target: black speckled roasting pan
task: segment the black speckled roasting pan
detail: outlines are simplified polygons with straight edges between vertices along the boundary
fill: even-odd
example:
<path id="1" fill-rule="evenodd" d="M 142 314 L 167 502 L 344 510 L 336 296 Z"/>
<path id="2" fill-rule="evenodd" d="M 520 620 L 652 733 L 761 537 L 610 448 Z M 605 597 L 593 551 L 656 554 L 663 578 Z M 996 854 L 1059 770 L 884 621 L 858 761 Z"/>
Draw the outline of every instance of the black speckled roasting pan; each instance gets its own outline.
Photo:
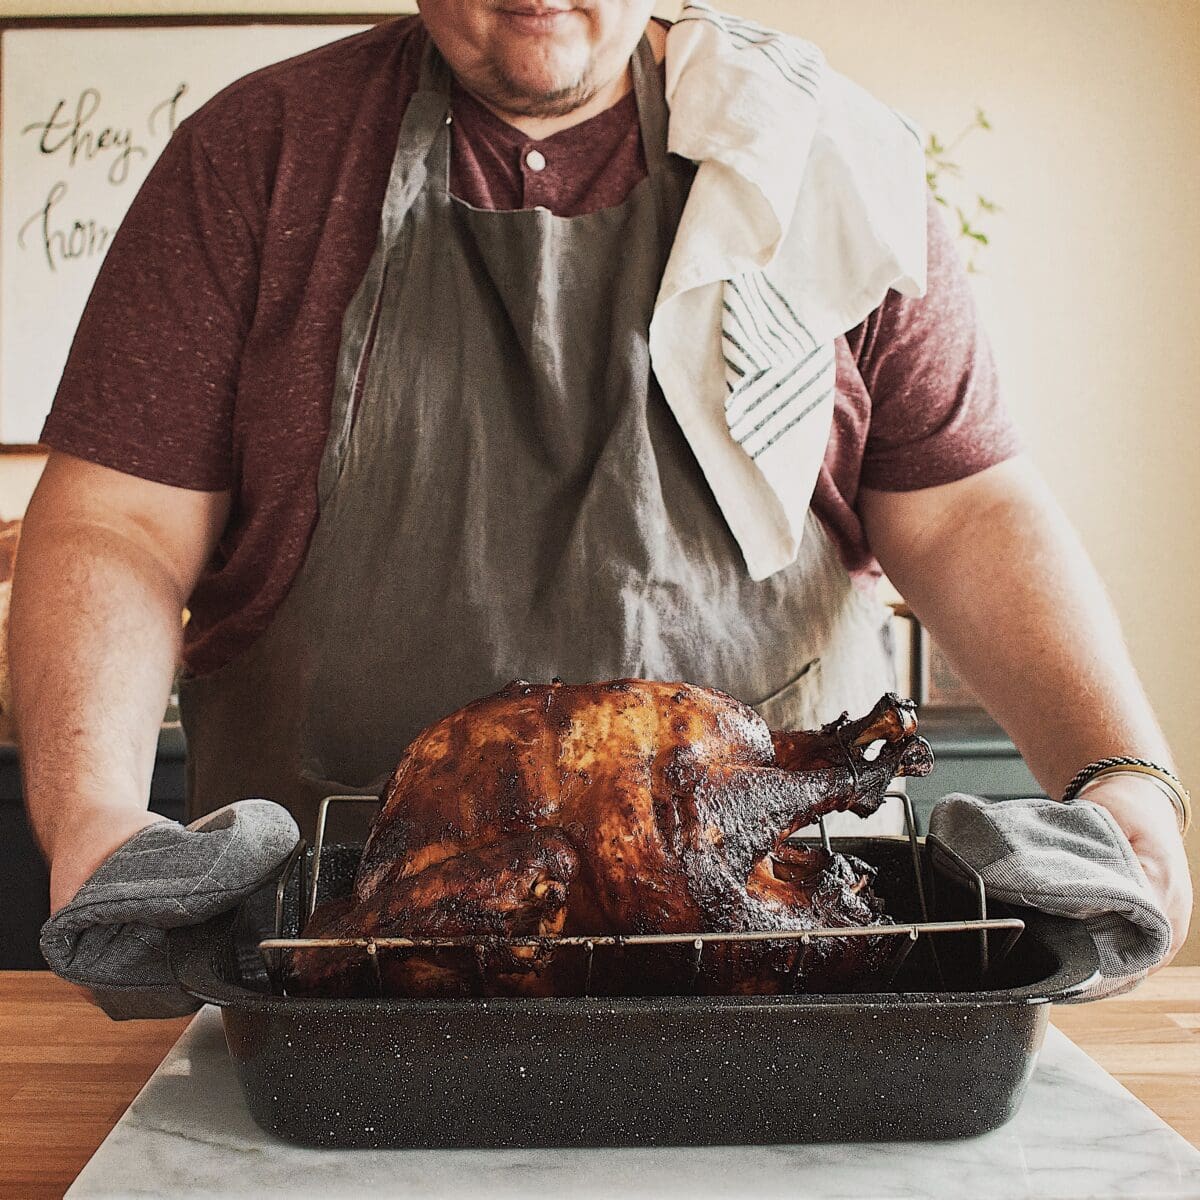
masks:
<path id="1" fill-rule="evenodd" d="M 745 1144 L 946 1139 L 975 1135 L 1003 1125 L 1019 1104 L 1045 1033 L 1049 1003 L 1077 995 L 1098 977 L 1095 949 L 1075 923 L 1010 909 L 1027 922 L 1018 943 L 980 985 L 976 970 L 980 933 L 943 934 L 937 938 L 940 978 L 923 936 L 888 991 L 840 995 L 440 1000 L 388 999 L 305 999 L 271 994 L 234 934 L 241 923 L 228 916 L 171 934 L 171 961 L 180 984 L 196 996 L 221 1007 L 228 1045 L 252 1116 L 266 1130 L 294 1143 L 334 1147 L 544 1147 Z M 917 920 L 908 843 L 901 838 L 838 839 L 838 846 L 878 867 L 877 888 L 896 920 Z M 360 848 L 333 845 L 322 858 L 322 892 L 332 894 L 348 886 Z M 951 888 L 940 885 L 932 918 L 960 919 Z M 290 894 L 284 928 L 296 931 L 298 897 Z"/>

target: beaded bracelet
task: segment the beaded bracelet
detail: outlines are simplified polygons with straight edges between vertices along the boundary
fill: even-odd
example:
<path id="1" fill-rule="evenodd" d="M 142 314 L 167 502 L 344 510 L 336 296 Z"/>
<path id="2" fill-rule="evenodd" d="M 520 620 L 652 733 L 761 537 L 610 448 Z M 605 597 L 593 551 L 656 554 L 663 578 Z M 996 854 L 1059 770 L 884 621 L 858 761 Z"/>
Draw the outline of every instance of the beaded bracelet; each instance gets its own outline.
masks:
<path id="1" fill-rule="evenodd" d="M 1063 802 L 1075 800 L 1085 787 L 1106 774 L 1127 773 L 1144 775 L 1158 782 L 1168 794 L 1176 808 L 1182 834 L 1186 834 L 1191 825 L 1192 815 L 1190 795 L 1177 776 L 1162 766 L 1146 760 L 1127 756 L 1113 756 L 1092 762 L 1075 774 L 1067 784 L 1063 794 Z"/>

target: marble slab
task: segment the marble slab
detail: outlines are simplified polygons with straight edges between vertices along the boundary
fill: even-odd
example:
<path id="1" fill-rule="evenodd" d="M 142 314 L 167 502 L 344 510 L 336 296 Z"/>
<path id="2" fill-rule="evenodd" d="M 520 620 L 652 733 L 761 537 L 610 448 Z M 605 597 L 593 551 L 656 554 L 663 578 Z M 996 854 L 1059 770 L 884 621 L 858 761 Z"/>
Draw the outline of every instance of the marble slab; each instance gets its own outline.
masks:
<path id="1" fill-rule="evenodd" d="M 976 1138 L 949 1142 L 760 1147 L 535 1151 L 337 1151 L 302 1149 L 259 1131 L 244 1106 L 216 1008 L 205 1008 L 197 1017 L 66 1194 L 74 1200 L 126 1197 L 320 1197 L 325 1200 L 355 1197 L 494 1198 L 665 1200 L 731 1200 L 738 1197 L 838 1200 L 885 1200 L 921 1197 L 955 1200 L 1074 1200 L 1114 1197 L 1200 1200 L 1200 1154 L 1057 1030 L 1050 1028 L 1021 1111 L 1004 1128 Z"/>

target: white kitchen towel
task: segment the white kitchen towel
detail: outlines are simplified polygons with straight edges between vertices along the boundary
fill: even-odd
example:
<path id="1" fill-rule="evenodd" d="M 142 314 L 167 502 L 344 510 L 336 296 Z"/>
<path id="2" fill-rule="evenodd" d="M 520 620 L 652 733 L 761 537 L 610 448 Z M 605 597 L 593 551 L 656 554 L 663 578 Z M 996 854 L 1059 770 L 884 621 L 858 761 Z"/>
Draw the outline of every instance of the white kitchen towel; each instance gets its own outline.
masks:
<path id="1" fill-rule="evenodd" d="M 1129 990 L 1166 956 L 1172 938 L 1169 920 L 1152 896 L 1147 879 L 1123 831 L 1105 808 L 1083 799 L 1065 803 L 1042 797 L 993 801 L 952 793 L 933 806 L 928 829 L 980 874 L 988 898 L 1080 921 L 1096 947 L 1102 979 L 1074 1002 L 1095 999 Z"/>
<path id="2" fill-rule="evenodd" d="M 893 288 L 909 296 L 923 296 L 926 285 L 927 180 L 922 134 L 914 124 L 827 64 L 818 46 L 693 2 L 686 5 L 667 37 L 666 70 L 669 151 L 697 162 L 698 168 L 663 277 L 650 328 L 650 350 L 656 376 L 756 580 L 765 578 L 795 560 L 829 435 L 834 405 L 834 339 L 863 321 Z"/>

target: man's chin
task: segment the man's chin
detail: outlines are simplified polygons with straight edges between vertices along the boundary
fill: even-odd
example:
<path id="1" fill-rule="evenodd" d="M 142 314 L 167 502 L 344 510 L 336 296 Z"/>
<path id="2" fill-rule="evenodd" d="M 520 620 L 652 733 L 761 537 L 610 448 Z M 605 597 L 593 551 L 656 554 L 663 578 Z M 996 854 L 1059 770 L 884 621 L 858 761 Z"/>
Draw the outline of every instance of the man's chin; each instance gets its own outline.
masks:
<path id="1" fill-rule="evenodd" d="M 499 106 L 513 115 L 531 118 L 553 118 L 567 115 L 581 108 L 590 100 L 593 93 L 589 91 L 576 93 L 513 97 Z"/>
<path id="2" fill-rule="evenodd" d="M 585 105 L 595 94 L 595 89 L 588 80 L 576 80 L 566 83 L 541 79 L 507 79 L 491 90 L 491 95 L 485 97 L 492 104 L 511 114 L 533 118 L 550 118 L 566 115 Z"/>

